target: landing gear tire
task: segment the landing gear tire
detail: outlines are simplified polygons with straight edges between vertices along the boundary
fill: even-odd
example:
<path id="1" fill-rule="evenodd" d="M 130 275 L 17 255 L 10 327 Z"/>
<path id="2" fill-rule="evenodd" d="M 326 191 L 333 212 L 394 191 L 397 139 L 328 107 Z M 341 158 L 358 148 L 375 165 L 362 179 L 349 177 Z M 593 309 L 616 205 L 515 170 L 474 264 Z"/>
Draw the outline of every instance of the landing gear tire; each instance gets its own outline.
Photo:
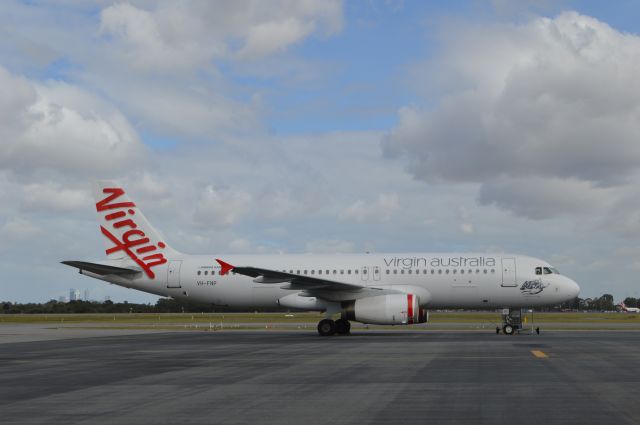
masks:
<path id="1" fill-rule="evenodd" d="M 318 324 L 317 328 L 319 335 L 324 336 L 330 336 L 335 334 L 336 332 L 336 322 L 330 319 L 322 319 Z"/>
<path id="2" fill-rule="evenodd" d="M 514 328 L 512 325 L 507 324 L 503 326 L 503 333 L 506 335 L 513 335 L 515 329 Z"/>
<path id="3" fill-rule="evenodd" d="M 339 319 L 335 321 L 335 323 L 336 333 L 342 335 L 346 335 L 350 334 L 350 328 L 351 326 L 349 321 L 345 319 Z"/>

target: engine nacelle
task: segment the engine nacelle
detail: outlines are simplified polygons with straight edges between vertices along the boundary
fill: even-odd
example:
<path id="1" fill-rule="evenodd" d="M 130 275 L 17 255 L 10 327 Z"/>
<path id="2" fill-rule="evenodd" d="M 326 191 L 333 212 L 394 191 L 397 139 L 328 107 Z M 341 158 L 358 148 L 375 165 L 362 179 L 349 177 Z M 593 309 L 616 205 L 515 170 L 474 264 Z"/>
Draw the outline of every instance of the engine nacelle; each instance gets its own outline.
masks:
<path id="1" fill-rule="evenodd" d="M 343 303 L 342 307 L 346 313 L 346 319 L 370 324 L 393 325 L 403 325 L 427 322 L 428 318 L 427 312 L 419 307 L 419 296 L 412 294 L 392 294 L 388 295 L 384 295 L 369 297 Z"/>

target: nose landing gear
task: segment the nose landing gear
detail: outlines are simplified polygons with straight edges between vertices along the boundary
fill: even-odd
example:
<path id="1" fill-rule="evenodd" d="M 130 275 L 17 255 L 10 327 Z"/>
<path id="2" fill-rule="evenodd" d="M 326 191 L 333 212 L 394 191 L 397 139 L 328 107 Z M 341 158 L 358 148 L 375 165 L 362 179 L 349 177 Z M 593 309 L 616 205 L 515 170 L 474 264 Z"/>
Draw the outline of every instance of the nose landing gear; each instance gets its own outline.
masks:
<path id="1" fill-rule="evenodd" d="M 512 335 L 517 332 L 522 328 L 522 309 L 512 309 L 506 308 L 502 310 L 501 318 L 502 320 L 502 332 L 506 335 Z"/>
<path id="2" fill-rule="evenodd" d="M 502 327 L 496 327 L 496 333 L 500 333 L 501 330 L 506 335 L 511 335 L 522 332 L 525 329 L 522 323 L 526 323 L 526 312 L 532 310 L 522 309 L 512 309 L 506 308 L 502 310 L 501 316 L 502 322 Z M 533 312 L 531 315 L 531 327 L 526 329 L 530 329 L 533 334 L 534 330 L 537 334 L 541 333 L 539 327 L 533 328 Z"/>

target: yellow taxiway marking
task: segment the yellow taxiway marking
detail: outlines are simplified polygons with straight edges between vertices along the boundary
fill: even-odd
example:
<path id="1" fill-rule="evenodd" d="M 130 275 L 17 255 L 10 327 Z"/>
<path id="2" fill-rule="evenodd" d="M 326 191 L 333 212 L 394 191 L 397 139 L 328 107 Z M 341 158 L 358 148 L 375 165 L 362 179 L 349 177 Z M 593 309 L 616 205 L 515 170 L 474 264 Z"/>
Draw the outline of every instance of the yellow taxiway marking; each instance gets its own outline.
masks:
<path id="1" fill-rule="evenodd" d="M 535 357 L 540 358 L 548 358 L 547 354 L 541 351 L 537 350 L 532 350 L 531 352 Z"/>

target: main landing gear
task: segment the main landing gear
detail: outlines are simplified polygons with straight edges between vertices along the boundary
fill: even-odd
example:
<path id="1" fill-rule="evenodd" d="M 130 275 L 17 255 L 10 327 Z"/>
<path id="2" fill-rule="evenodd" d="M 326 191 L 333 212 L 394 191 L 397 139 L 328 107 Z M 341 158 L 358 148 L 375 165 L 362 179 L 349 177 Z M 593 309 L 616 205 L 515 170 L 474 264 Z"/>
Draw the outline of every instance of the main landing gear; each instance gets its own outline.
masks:
<path id="1" fill-rule="evenodd" d="M 324 336 L 330 336 L 336 334 L 342 335 L 346 335 L 350 334 L 350 328 L 351 326 L 349 321 L 345 319 L 339 319 L 335 321 L 330 319 L 324 319 L 319 322 L 317 327 L 319 335 Z"/>

